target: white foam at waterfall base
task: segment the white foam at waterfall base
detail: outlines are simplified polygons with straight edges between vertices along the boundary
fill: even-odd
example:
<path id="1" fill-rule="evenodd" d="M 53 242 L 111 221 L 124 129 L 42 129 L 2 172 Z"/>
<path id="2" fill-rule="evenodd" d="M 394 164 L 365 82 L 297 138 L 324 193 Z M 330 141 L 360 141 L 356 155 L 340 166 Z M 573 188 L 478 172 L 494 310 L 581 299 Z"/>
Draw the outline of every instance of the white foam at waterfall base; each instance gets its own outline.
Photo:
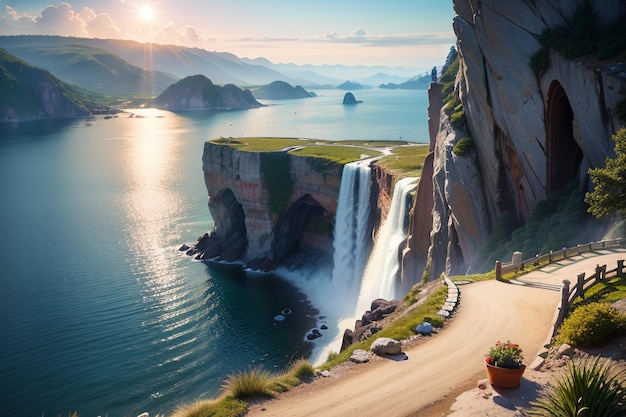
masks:
<path id="1" fill-rule="evenodd" d="M 369 255 L 368 230 L 370 211 L 370 194 L 371 190 L 369 160 L 362 160 L 344 165 L 340 187 L 333 242 L 334 251 L 332 271 L 312 270 L 287 271 L 282 269 L 277 271 L 306 294 L 313 305 L 320 310 L 320 316 L 324 317 L 321 324 L 326 324 L 328 328 L 320 339 L 316 339 L 313 354 L 309 361 L 315 364 L 323 363 L 330 351 L 339 352 L 344 330 L 354 327 L 354 309 L 357 299 L 365 266 Z"/>
<path id="2" fill-rule="evenodd" d="M 397 290 L 399 286 L 397 275 L 400 267 L 399 260 L 399 246 L 407 237 L 406 223 L 407 211 L 407 196 L 414 189 L 417 178 L 409 177 L 398 180 L 394 188 L 390 210 L 381 228 L 365 270 L 354 316 L 359 317 L 370 308 L 372 301 L 378 298 L 392 300 L 398 297 Z"/>

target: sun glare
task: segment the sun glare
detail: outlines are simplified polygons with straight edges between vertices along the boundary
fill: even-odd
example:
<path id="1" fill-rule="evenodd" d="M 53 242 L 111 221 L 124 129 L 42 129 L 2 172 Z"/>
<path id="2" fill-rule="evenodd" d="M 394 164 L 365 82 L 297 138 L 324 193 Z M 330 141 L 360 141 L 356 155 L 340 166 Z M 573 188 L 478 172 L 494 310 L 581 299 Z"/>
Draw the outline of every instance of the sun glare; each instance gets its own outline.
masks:
<path id="1" fill-rule="evenodd" d="M 149 22 L 153 20 L 155 16 L 154 10 L 151 5 L 145 4 L 140 7 L 139 12 L 139 16 L 141 21 L 145 22 Z"/>

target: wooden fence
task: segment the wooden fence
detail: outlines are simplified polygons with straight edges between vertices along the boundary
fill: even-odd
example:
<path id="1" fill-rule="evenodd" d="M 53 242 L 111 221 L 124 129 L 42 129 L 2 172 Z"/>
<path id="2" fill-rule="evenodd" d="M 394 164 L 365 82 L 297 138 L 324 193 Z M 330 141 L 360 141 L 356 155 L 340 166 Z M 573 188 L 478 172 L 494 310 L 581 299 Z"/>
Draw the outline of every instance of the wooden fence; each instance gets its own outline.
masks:
<path id="1" fill-rule="evenodd" d="M 586 273 L 579 274 L 576 281 L 572 287 L 570 280 L 563 280 L 561 288 L 561 299 L 557 308 L 556 318 L 552 332 L 552 337 L 556 334 L 558 329 L 563 321 L 569 308 L 577 297 L 585 298 L 585 292 L 596 284 L 613 277 L 624 277 L 624 260 L 618 260 L 617 265 L 615 269 L 607 270 L 607 265 L 597 265 L 594 274 L 586 278 Z"/>
<path id="2" fill-rule="evenodd" d="M 527 265 L 543 265 L 562 260 L 570 257 L 579 255 L 583 253 L 623 246 L 626 244 L 626 240 L 622 238 L 606 240 L 595 242 L 591 242 L 584 244 L 580 244 L 570 248 L 565 247 L 557 251 L 552 251 L 543 255 L 538 254 L 531 258 L 524 260 L 515 261 L 504 265 L 501 261 L 496 261 L 495 265 L 496 279 L 501 280 L 503 274 L 517 271 L 524 270 Z"/>

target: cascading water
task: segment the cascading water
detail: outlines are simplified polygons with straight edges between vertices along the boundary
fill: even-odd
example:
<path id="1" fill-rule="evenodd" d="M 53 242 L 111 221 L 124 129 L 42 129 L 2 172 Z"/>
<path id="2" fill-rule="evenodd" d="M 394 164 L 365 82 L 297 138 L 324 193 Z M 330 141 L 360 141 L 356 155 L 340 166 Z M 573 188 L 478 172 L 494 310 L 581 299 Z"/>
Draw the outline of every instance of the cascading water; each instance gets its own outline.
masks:
<path id="1" fill-rule="evenodd" d="M 369 159 L 345 164 L 342 174 L 333 241 L 334 251 L 332 281 L 333 286 L 342 298 L 341 304 L 345 306 L 355 305 L 358 294 L 358 290 L 369 254 L 368 236 L 369 232 L 370 201 L 370 174 Z"/>
<path id="2" fill-rule="evenodd" d="M 292 271 L 281 269 L 276 272 L 300 288 L 317 308 L 324 313 L 323 324 L 328 324 L 328 328 L 315 347 L 309 360 L 315 364 L 322 363 L 329 352 L 338 350 L 343 336 L 343 330 L 354 325 L 354 308 L 356 304 L 363 274 L 371 250 L 370 198 L 371 190 L 370 167 L 371 159 L 350 163 L 345 165 L 342 174 L 335 223 L 333 245 L 334 251 L 332 272 L 312 271 L 308 272 L 303 269 Z"/>
<path id="3" fill-rule="evenodd" d="M 374 299 L 381 298 L 389 300 L 397 298 L 397 290 L 398 286 L 397 275 L 400 266 L 398 256 L 399 246 L 406 237 L 407 233 L 405 222 L 407 211 L 407 196 L 415 187 L 417 178 L 409 177 L 398 180 L 394 188 L 390 210 L 386 219 L 381 228 L 365 270 L 355 312 L 355 317 L 359 317 L 370 308 L 371 303 Z"/>

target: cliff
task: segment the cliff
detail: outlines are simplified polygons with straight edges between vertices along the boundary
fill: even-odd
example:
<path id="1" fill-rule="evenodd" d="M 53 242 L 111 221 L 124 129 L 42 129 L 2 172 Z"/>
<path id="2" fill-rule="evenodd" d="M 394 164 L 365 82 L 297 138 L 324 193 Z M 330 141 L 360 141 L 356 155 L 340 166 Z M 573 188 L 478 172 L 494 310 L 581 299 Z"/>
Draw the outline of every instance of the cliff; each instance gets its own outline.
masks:
<path id="1" fill-rule="evenodd" d="M 282 263 L 293 265 L 300 263 L 312 264 L 332 262 L 332 227 L 336 212 L 342 168 L 341 164 L 326 163 L 322 170 L 308 158 L 293 155 L 285 151 L 269 152 L 247 152 L 213 142 L 207 142 L 204 149 L 203 166 L 205 182 L 209 196 L 209 209 L 215 224 L 214 231 L 202 238 L 197 251 L 201 259 L 220 259 L 228 261 L 239 261 L 255 269 L 270 270 Z"/>
<path id="2" fill-rule="evenodd" d="M 593 53 L 567 60 L 556 47 L 546 47 L 540 43 L 542 32 L 559 27 L 569 28 L 586 1 L 530 0 L 507 2 L 487 0 L 454 0 L 456 15 L 453 22 L 460 62 L 454 88 L 464 111 L 465 126 L 453 125 L 451 118 L 443 109 L 437 114 L 430 114 L 429 123 L 437 123 L 437 129 L 431 129 L 433 188 L 431 239 L 427 258 L 424 253 L 424 245 L 409 241 L 413 258 L 428 259 L 430 276 L 437 277 L 441 272 L 464 273 L 476 262 L 477 251 L 494 230 L 498 218 L 505 212 L 511 213 L 517 224 L 525 224 L 537 204 L 572 180 L 580 180 L 582 195 L 589 187 L 588 168 L 604 165 L 605 158 L 613 153 L 612 135 L 625 123 L 616 116 L 616 104 L 625 97 L 626 84 L 618 59 L 600 61 Z M 609 0 L 601 2 L 590 2 L 592 8 L 587 17 L 595 15 L 598 25 L 607 28 L 623 26 L 626 10 L 620 0 Z M 472 139 L 474 149 L 462 155 L 455 154 L 454 147 L 464 136 Z M 538 72 L 530 63 L 542 49 L 546 54 L 548 64 Z M 423 216 L 431 202 L 416 198 L 414 216 Z M 441 97 L 431 95 L 431 107 L 439 105 Z M 415 218 L 412 224 L 417 224 L 424 219 Z M 431 86 L 431 92 L 441 87 Z"/>
<path id="3" fill-rule="evenodd" d="M 371 157 L 383 155 L 379 150 L 353 145 L 327 144 L 304 139 L 254 138 L 221 138 L 205 143 L 203 158 L 204 178 L 209 197 L 208 206 L 214 222 L 213 230 L 201 237 L 193 247 L 182 246 L 188 254 L 197 258 L 241 263 L 254 269 L 269 271 L 281 266 L 297 268 L 303 265 L 330 272 L 334 255 L 333 235 L 343 169 L 347 162 L 359 160 L 365 155 Z M 372 163 L 370 179 L 369 226 L 364 236 L 373 236 L 381 221 L 389 213 L 392 191 L 398 176 L 379 163 Z M 338 155 L 342 155 L 340 160 L 334 160 Z"/>
<path id="4" fill-rule="evenodd" d="M 76 88 L 62 82 L 47 71 L 37 68 L 15 57 L 4 50 L 0 48 L 0 122 L 9 122 L 22 120 L 83 117 L 100 110 L 97 106 L 93 105 L 79 97 L 79 93 Z"/>
<path id="5" fill-rule="evenodd" d="M 249 90 L 243 90 L 231 84 L 220 86 L 215 85 L 203 75 L 193 75 L 185 78 L 170 86 L 158 96 L 154 99 L 153 103 L 155 107 L 166 110 L 215 109 L 246 109 L 260 107 L 263 105 L 256 101 Z"/>

